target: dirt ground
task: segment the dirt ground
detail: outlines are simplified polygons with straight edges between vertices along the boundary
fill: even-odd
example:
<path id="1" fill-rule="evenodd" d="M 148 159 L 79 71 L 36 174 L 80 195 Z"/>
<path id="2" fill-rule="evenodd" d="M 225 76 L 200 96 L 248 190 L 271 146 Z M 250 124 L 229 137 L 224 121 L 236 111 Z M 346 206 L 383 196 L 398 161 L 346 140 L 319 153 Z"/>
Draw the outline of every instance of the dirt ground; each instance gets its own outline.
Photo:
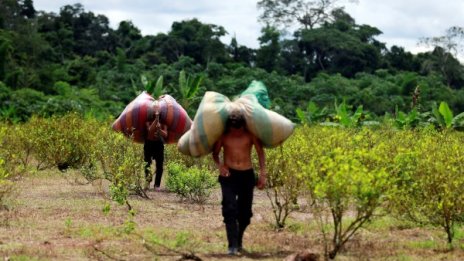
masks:
<path id="1" fill-rule="evenodd" d="M 216 190 L 210 200 L 204 206 L 180 201 L 174 193 L 149 191 L 150 200 L 132 196 L 129 200 L 135 212 L 135 216 L 131 219 L 126 206 L 121 206 L 107 199 L 107 184 L 97 182 L 85 185 L 76 184 L 71 177 L 64 178 L 64 174 L 72 177 L 72 173 L 65 174 L 54 172 L 37 174 L 18 181 L 15 197 L 9 204 L 9 210 L 0 210 L 0 256 L 4 260 L 178 260 L 190 253 L 204 260 L 282 260 L 293 253 L 305 250 L 318 254 L 322 253 L 322 241 L 316 225 L 306 212 L 296 212 L 291 215 L 288 228 L 277 232 L 273 227 L 273 215 L 269 200 L 264 191 L 255 191 L 252 222 L 244 237 L 244 246 L 249 253 L 240 256 L 232 257 L 225 255 L 226 247 L 226 236 L 221 214 L 220 199 L 220 190 Z M 457 234 L 457 248 L 450 251 L 446 246 L 444 233 L 437 229 L 404 227 L 387 219 L 369 225 L 368 229 L 360 231 L 347 245 L 336 260 L 464 260 L 464 233 L 461 228 Z"/>

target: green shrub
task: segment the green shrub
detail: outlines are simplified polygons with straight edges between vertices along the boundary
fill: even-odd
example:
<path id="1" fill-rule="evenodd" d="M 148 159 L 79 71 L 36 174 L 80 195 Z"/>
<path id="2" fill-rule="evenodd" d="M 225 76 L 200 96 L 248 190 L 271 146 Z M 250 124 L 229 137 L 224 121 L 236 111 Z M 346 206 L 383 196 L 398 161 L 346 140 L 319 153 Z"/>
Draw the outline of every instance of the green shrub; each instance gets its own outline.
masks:
<path id="1" fill-rule="evenodd" d="M 145 163 L 143 157 L 143 149 L 141 145 L 136 143 L 125 137 L 121 133 L 117 133 L 111 130 L 109 126 L 102 126 L 97 137 L 97 148 L 94 152 L 92 157 L 100 164 L 103 174 L 101 176 L 111 182 L 110 189 L 111 198 L 121 204 L 127 201 L 127 197 L 131 192 L 143 197 L 148 198 L 144 190 L 145 179 L 144 174 L 144 167 Z"/>
<path id="2" fill-rule="evenodd" d="M 461 133 L 452 131 L 440 132 L 432 130 L 417 133 L 414 138 L 414 143 L 401 153 L 396 156 L 395 163 L 397 170 L 398 181 L 396 185 L 397 190 L 392 199 L 392 203 L 399 217 L 408 219 L 422 225 L 432 225 L 442 227 L 447 235 L 447 240 L 451 247 L 457 225 L 464 223 L 464 179 L 462 171 L 464 167 L 464 152 L 462 148 L 464 137 Z"/>
<path id="3" fill-rule="evenodd" d="M 168 190 L 175 193 L 183 199 L 186 199 L 196 203 L 204 203 L 210 196 L 214 187 L 217 186 L 217 179 L 210 171 L 204 168 L 192 167 L 188 168 L 180 164 L 174 162 L 170 162 L 167 167 L 168 171 L 168 176 L 166 182 L 166 186 Z"/>
<path id="4" fill-rule="evenodd" d="M 165 146 L 165 158 L 167 162 L 175 162 L 184 166 L 188 167 L 192 167 L 194 166 L 200 168 L 204 168 L 210 171 L 210 172 L 214 172 L 218 170 L 217 169 L 216 165 L 210 156 L 200 157 L 193 157 L 180 153 L 175 145 L 168 145 L 170 146 Z"/>
<path id="5" fill-rule="evenodd" d="M 91 160 L 90 158 L 92 151 L 95 147 L 96 141 L 96 132 L 100 124 L 97 120 L 85 119 L 77 113 L 72 113 L 59 117 L 43 118 L 33 117 L 24 126 L 33 138 L 34 150 L 34 155 L 37 162 L 38 169 L 45 169 L 51 167 L 56 167 L 60 170 L 63 171 L 69 168 L 74 168 L 78 169 L 86 165 L 90 164 Z"/>
<path id="6" fill-rule="evenodd" d="M 285 227 L 287 218 L 290 213 L 298 209 L 298 204 L 297 200 L 302 190 L 304 182 L 299 166 L 296 162 L 300 162 L 304 160 L 304 143 L 303 128 L 298 128 L 292 136 L 280 147 L 273 149 L 266 150 L 266 168 L 268 173 L 267 180 L 267 186 L 266 193 L 271 203 L 274 215 L 276 228 L 280 229 Z"/>
<path id="7" fill-rule="evenodd" d="M 0 210 L 4 209 L 2 208 L 7 208 L 7 204 L 5 202 L 6 199 L 10 196 L 13 189 L 14 183 L 10 180 L 9 179 L 9 174 L 5 168 L 5 164 L 4 160 L 0 158 Z"/>
<path id="8" fill-rule="evenodd" d="M 309 204 L 309 209 L 319 225 L 323 236 L 324 248 L 326 258 L 334 258 L 350 238 L 361 228 L 375 216 L 386 200 L 390 188 L 394 181 L 387 172 L 387 168 L 384 163 L 385 155 L 389 150 L 384 142 L 382 133 L 366 129 L 361 130 L 320 127 L 311 127 L 304 131 L 304 142 L 298 145 L 303 148 L 298 153 L 304 155 L 304 160 L 294 161 L 300 168 L 305 181 L 305 192 L 308 196 Z"/>
<path id="9" fill-rule="evenodd" d="M 33 138 L 30 138 L 30 134 L 20 125 L 5 125 L 0 127 L 0 159 L 3 159 L 3 167 L 9 174 L 10 179 L 14 179 L 19 177 L 27 171 L 29 162 L 32 158 L 33 149 L 33 145 L 29 141 Z"/>
<path id="10" fill-rule="evenodd" d="M 0 126 L 0 145 L 2 145 L 0 148 L 0 210 L 7 208 L 6 200 L 10 197 L 12 192 L 14 188 L 14 183 L 10 180 L 13 176 L 11 170 L 14 169 L 15 164 L 11 164 L 11 162 L 5 161 L 12 157 L 12 151 L 8 150 L 6 146 L 5 148 L 6 140 L 7 126 Z"/>

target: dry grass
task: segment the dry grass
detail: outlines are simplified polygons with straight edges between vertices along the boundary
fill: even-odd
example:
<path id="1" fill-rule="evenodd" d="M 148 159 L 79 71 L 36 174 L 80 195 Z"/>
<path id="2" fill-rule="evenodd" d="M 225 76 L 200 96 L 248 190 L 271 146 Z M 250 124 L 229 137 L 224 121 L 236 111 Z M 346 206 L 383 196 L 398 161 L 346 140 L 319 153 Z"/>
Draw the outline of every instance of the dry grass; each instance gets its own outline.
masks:
<path id="1" fill-rule="evenodd" d="M 0 256 L 7 260 L 179 260 L 181 253 L 193 253 L 204 260 L 281 260 L 293 253 L 308 249 L 312 252 L 322 253 L 322 245 L 318 230 L 305 213 L 294 213 L 291 217 L 288 228 L 277 233 L 272 226 L 273 218 L 269 202 L 263 191 L 255 191 L 254 214 L 253 221 L 245 235 L 244 244 L 251 254 L 231 258 L 225 255 L 226 243 L 225 231 L 222 221 L 219 189 L 215 192 L 207 204 L 201 206 L 181 201 L 172 193 L 149 191 L 150 200 L 131 196 L 130 201 L 136 213 L 134 220 L 135 224 L 135 232 L 125 233 L 129 216 L 125 206 L 119 206 L 105 198 L 106 183 L 81 185 L 71 182 L 72 178 L 63 179 L 63 174 L 56 172 L 47 172 L 28 177 L 18 182 L 17 189 L 17 197 L 10 210 L 0 212 Z M 442 231 L 436 229 L 405 227 L 390 219 L 382 219 L 359 233 L 346 247 L 343 253 L 338 256 L 337 260 L 464 260 L 464 238 L 457 238 L 457 249 L 448 252 Z M 107 215 L 102 209 L 109 203 L 112 208 Z M 153 242 L 161 243 L 169 248 L 163 247 Z"/>

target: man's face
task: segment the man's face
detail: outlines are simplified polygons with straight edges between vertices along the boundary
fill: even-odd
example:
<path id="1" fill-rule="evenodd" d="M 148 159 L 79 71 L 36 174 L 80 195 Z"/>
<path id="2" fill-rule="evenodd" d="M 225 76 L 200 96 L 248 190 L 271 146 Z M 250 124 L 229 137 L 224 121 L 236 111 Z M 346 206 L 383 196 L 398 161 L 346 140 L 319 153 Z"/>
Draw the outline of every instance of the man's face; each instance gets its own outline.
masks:
<path id="1" fill-rule="evenodd" d="M 232 112 L 229 116 L 227 124 L 228 127 L 238 129 L 245 126 L 245 120 L 242 114 L 238 112 Z"/>

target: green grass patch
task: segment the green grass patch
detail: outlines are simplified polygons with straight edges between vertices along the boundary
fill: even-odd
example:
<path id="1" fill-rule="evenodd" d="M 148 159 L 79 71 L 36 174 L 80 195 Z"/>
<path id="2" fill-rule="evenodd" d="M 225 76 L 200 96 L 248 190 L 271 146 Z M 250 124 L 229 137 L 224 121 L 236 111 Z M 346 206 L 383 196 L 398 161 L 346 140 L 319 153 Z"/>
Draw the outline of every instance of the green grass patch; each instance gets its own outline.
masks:
<path id="1" fill-rule="evenodd" d="M 112 238 L 119 237 L 123 234 L 122 229 L 121 227 L 108 226 L 104 226 L 100 224 L 97 224 L 93 225 L 82 225 L 76 228 L 66 228 L 66 231 L 72 235 L 83 238 L 88 239 L 102 239 L 112 237 Z"/>
<path id="2" fill-rule="evenodd" d="M 290 219 L 287 223 L 287 229 L 292 232 L 299 235 L 302 235 L 306 230 L 305 231 L 306 224 L 302 223 L 303 222 L 290 221 Z"/>
<path id="3" fill-rule="evenodd" d="M 438 242 L 434 240 L 421 240 L 423 241 L 418 241 L 408 242 L 407 245 L 409 247 L 419 249 L 437 249 L 443 247 L 443 244 Z"/>
<path id="4" fill-rule="evenodd" d="M 366 228 L 370 230 L 383 231 L 396 230 L 400 230 L 409 229 L 417 227 L 417 225 L 412 222 L 405 220 L 401 220 L 391 216 L 382 216 L 384 217 L 374 219 L 368 224 L 367 224 Z"/>
<path id="5" fill-rule="evenodd" d="M 454 240 L 459 240 L 464 239 L 464 227 L 457 227 L 455 230 Z"/>
<path id="6" fill-rule="evenodd" d="M 174 231 L 171 229 L 167 229 L 159 231 L 148 230 L 144 231 L 143 236 L 146 241 L 151 245 L 160 247 L 164 246 L 172 249 L 185 251 L 192 252 L 198 252 L 202 244 L 202 240 L 199 235 L 185 230 Z"/>
<path id="7" fill-rule="evenodd" d="M 4 260 L 15 261 L 39 261 L 44 260 L 46 259 L 41 259 L 25 255 L 20 255 L 16 256 L 12 256 L 7 259 Z"/>
<path id="8" fill-rule="evenodd" d="M 319 232 L 320 230 L 316 222 L 307 222 L 299 221 L 292 219 L 289 218 L 287 222 L 286 229 L 287 230 L 300 236 L 303 236 L 308 233 Z"/>

